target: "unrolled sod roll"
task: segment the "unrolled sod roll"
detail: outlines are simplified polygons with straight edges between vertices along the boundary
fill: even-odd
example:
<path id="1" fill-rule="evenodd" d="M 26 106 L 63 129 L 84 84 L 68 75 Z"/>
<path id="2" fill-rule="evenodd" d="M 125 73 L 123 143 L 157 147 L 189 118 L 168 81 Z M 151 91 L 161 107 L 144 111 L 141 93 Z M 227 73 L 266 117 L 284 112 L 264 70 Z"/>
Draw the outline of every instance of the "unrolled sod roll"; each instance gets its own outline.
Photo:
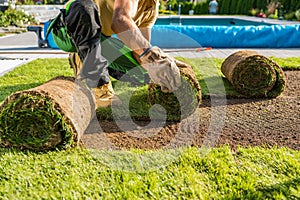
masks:
<path id="1" fill-rule="evenodd" d="M 266 97 L 271 98 L 279 96 L 284 90 L 285 86 L 285 79 L 283 71 L 277 63 L 270 59 L 265 56 L 261 55 L 254 51 L 243 50 L 235 53 L 226 58 L 221 67 L 221 71 L 230 82 L 237 91 L 247 97 Z"/>
<path id="2" fill-rule="evenodd" d="M 148 98 L 151 105 L 157 104 L 161 105 L 166 112 L 166 118 L 169 121 L 179 121 L 191 115 L 199 106 L 201 102 L 201 88 L 195 75 L 193 69 L 190 65 L 183 63 L 178 65 L 181 75 L 182 83 L 180 88 L 172 93 L 166 93 L 162 92 L 160 86 L 151 82 L 148 87 Z M 165 112 L 162 110 L 161 114 L 165 114 Z M 161 113 L 158 109 L 157 114 Z M 177 63 L 181 63 L 181 61 L 176 61 Z"/>
<path id="3" fill-rule="evenodd" d="M 80 140 L 90 121 L 94 114 L 95 108 L 94 103 L 94 99 L 90 91 L 85 85 L 71 77 L 57 77 L 37 87 L 27 90 L 14 93 L 7 97 L 3 104 L 0 107 L 0 145 L 7 147 L 16 147 L 21 149 L 44 150 L 73 147 L 81 144 Z"/>

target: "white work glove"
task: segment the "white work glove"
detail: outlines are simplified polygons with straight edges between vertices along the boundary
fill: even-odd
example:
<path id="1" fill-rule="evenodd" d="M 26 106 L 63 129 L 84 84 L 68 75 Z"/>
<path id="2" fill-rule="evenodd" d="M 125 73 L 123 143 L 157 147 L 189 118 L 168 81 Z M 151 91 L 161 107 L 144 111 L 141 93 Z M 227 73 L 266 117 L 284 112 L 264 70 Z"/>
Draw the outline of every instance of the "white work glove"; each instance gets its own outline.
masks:
<path id="1" fill-rule="evenodd" d="M 156 84 L 160 86 L 162 91 L 165 92 L 172 92 L 176 90 L 180 87 L 181 83 L 181 77 L 179 69 L 176 64 L 174 59 L 164 54 L 161 49 L 155 46 L 148 49 L 142 54 L 140 56 L 141 65 L 146 69 L 152 81 Z"/>

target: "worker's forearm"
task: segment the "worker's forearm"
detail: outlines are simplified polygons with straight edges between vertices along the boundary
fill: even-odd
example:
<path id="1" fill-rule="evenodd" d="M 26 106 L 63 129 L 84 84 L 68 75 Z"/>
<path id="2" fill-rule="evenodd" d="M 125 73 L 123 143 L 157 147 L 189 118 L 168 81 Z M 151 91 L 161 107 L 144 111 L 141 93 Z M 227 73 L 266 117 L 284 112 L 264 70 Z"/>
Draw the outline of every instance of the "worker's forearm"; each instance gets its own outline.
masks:
<path id="1" fill-rule="evenodd" d="M 113 21 L 112 28 L 112 29 L 125 44 L 134 51 L 134 53 L 138 55 L 142 54 L 144 50 L 150 47 L 150 43 L 143 35 L 139 29 L 135 24 L 131 18 L 122 16 L 118 17 L 115 16 Z"/>

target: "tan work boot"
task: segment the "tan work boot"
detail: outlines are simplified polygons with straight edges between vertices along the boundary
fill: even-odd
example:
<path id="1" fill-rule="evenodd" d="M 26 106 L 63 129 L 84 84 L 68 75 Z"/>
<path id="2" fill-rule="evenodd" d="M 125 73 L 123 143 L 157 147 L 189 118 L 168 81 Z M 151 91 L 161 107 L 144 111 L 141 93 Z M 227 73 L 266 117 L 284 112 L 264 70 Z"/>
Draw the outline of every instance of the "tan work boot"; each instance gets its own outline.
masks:
<path id="1" fill-rule="evenodd" d="M 110 82 L 106 84 L 96 88 L 92 89 L 93 92 L 95 96 L 96 100 L 97 108 L 102 107 L 110 107 L 113 105 L 121 105 L 122 103 L 122 102 L 116 95 L 113 89 L 111 82 Z"/>

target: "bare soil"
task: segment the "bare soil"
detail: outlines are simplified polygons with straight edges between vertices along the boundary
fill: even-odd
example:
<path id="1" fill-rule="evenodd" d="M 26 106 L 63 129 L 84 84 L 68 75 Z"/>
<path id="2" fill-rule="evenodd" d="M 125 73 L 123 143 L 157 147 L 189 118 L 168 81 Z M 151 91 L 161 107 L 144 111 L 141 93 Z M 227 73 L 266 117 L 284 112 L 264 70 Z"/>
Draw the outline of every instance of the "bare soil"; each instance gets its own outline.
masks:
<path id="1" fill-rule="evenodd" d="M 113 121 L 99 121 L 100 128 L 91 128 L 88 133 L 84 134 L 82 139 L 85 147 L 90 148 L 128 149 L 132 148 L 147 149 L 157 149 L 181 146 L 211 146 L 216 147 L 224 145 L 228 145 L 234 149 L 239 146 L 246 147 L 250 146 L 279 147 L 286 147 L 300 151 L 300 71 L 285 71 L 287 82 L 285 90 L 281 96 L 271 99 L 243 99 L 239 98 L 233 99 L 204 99 L 196 114 L 186 120 L 179 123 L 153 124 L 149 124 L 150 122 L 141 121 L 137 122 L 133 125 L 125 121 L 123 123 L 122 128 Z"/>

